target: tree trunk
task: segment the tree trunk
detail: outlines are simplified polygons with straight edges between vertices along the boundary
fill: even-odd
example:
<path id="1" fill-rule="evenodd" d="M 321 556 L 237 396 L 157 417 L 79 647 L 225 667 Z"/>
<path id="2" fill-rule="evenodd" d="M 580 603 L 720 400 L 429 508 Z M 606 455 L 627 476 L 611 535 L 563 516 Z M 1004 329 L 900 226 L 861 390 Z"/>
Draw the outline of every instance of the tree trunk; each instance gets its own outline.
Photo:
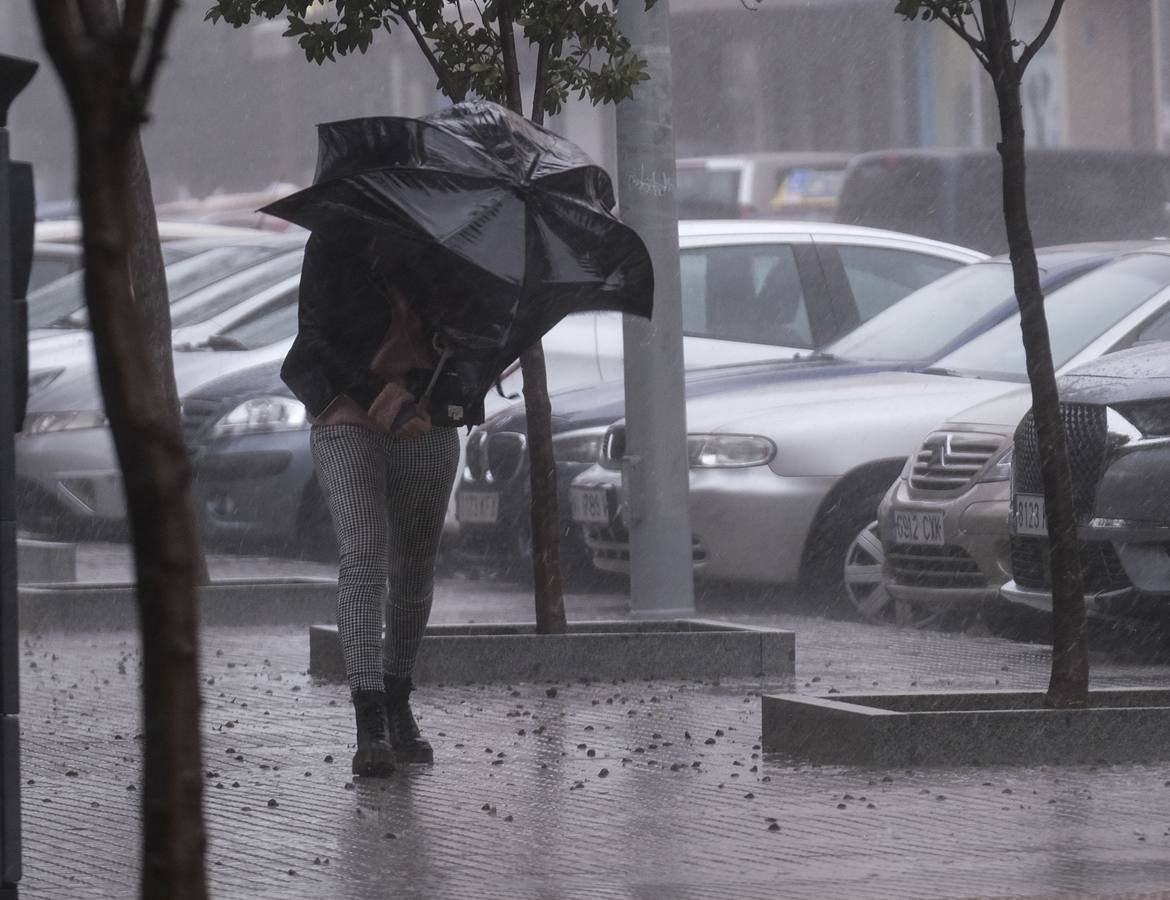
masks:
<path id="1" fill-rule="evenodd" d="M 46 47 L 62 78 L 71 105 L 77 136 L 78 187 L 83 233 L 86 295 L 105 405 L 124 478 L 135 557 L 143 665 L 144 770 L 143 775 L 143 897 L 185 900 L 206 897 L 199 707 L 197 628 L 195 609 L 197 540 L 189 495 L 190 470 L 174 413 L 167 405 L 159 374 L 148 357 L 144 317 L 135 303 L 130 277 L 131 213 L 131 173 L 141 111 L 116 61 L 117 30 L 79 36 L 70 7 L 55 0 L 37 0 L 37 10 Z"/>
<path id="2" fill-rule="evenodd" d="M 172 428 L 181 434 L 180 403 L 174 373 L 172 331 L 169 297 L 149 171 L 140 138 L 137 131 L 129 146 L 130 164 L 129 176 L 131 238 L 129 257 L 134 300 L 144 319 L 145 339 L 150 362 L 158 377 L 158 384 L 162 397 L 160 411 L 172 417 Z M 195 576 L 200 585 L 210 581 L 201 544 L 193 547 Z"/>
<path id="3" fill-rule="evenodd" d="M 551 403 L 548 392 L 545 359 L 542 343 L 538 342 L 521 355 L 527 428 L 530 478 L 532 556 L 536 629 L 539 634 L 564 634 L 567 629 L 560 562 L 560 530 L 556 472 L 551 433 Z M 518 67 L 516 57 L 511 3 L 507 0 L 499 0 L 498 12 L 507 106 L 515 112 L 523 114 Z M 541 105 L 534 97 L 533 118 L 538 122 L 544 117 Z M 537 84 L 543 82 L 542 74 L 538 73 Z"/>
<path id="4" fill-rule="evenodd" d="M 102 388 L 123 475 L 134 544 L 143 663 L 144 773 L 144 811 L 143 897 L 193 898 L 205 896 L 203 857 L 205 842 L 202 820 L 202 758 L 200 748 L 196 605 L 196 539 L 189 492 L 190 470 L 176 420 L 167 407 L 156 370 L 148 361 L 144 326 L 128 280 L 130 239 L 128 198 L 131 161 L 129 142 L 100 125 L 98 108 L 88 123 L 79 123 L 79 189 L 85 237 L 86 293 L 98 356 Z"/>
<path id="5" fill-rule="evenodd" d="M 1002 136 L 999 148 L 1003 163 L 1003 205 L 1032 398 L 1032 412 L 1037 435 L 1049 537 L 1053 612 L 1053 661 L 1046 705 L 1056 708 L 1084 707 L 1087 703 L 1089 672 L 1084 598 L 1077 537 L 1077 522 L 1072 500 L 1072 482 L 1033 239 L 1029 226 L 1025 189 L 1025 132 L 1020 93 L 1021 74 L 1012 58 L 1010 19 L 1006 0 L 983 0 L 983 17 L 992 79 L 995 86 Z"/>
<path id="6" fill-rule="evenodd" d="M 560 531 L 556 471 L 551 435 L 551 402 L 548 394 L 544 352 L 541 342 L 536 343 L 521 355 L 528 441 L 530 476 L 532 544 L 536 627 L 539 634 L 563 634 L 568 630 L 563 600 L 563 585 L 560 561 Z"/>

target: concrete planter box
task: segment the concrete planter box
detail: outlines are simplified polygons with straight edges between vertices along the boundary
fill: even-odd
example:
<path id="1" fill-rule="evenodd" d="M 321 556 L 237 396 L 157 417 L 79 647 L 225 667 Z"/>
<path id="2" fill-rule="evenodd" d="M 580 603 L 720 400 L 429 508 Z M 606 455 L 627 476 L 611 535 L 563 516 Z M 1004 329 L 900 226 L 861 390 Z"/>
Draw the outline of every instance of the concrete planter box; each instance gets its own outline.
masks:
<path id="1" fill-rule="evenodd" d="M 1170 689 L 1138 689 L 1091 690 L 1089 707 L 1082 710 L 1052 710 L 1043 708 L 1044 692 L 962 692 L 876 695 L 842 694 L 823 696 L 767 695 L 762 698 L 763 750 L 815 763 L 870 765 L 879 767 L 1061 763 L 1117 763 L 1170 758 Z"/>
<path id="2" fill-rule="evenodd" d="M 795 638 L 792 632 L 695 619 L 657 621 L 608 621 L 573 623 L 565 635 L 538 635 L 531 624 L 432 626 L 422 644 L 414 675 L 415 683 L 535 682 L 584 678 L 592 680 L 631 679 L 674 679 L 763 678 L 788 681 L 794 677 Z M 338 632 L 335 626 L 316 626 L 310 629 L 310 674 L 339 679 L 345 676 Z"/>
<path id="3" fill-rule="evenodd" d="M 329 579 L 298 578 L 283 580 L 234 580 L 217 582 L 198 588 L 200 625 L 222 625 L 311 624 L 335 617 L 336 582 Z M 91 631 L 135 629 L 138 625 L 135 585 L 128 584 L 61 583 L 19 587 L 20 627 L 21 631 Z"/>
<path id="4" fill-rule="evenodd" d="M 35 584 L 72 582 L 76 580 L 76 545 L 71 543 L 31 540 L 21 538 L 17 540 L 17 573 L 19 584 Z"/>

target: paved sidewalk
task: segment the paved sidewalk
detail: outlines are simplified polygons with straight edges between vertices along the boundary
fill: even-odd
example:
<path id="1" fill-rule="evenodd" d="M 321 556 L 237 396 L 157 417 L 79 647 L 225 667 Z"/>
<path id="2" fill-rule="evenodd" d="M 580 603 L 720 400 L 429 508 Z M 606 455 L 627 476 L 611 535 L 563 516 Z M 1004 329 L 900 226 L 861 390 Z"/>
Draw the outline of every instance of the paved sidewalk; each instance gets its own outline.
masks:
<path id="1" fill-rule="evenodd" d="M 1000 639 L 883 628 L 757 610 L 734 618 L 775 624 L 797 633 L 797 678 L 794 686 L 747 683 L 597 683 L 428 687 L 416 694 L 422 726 L 435 743 L 437 763 L 379 782 L 354 783 L 348 772 L 353 723 L 345 687 L 308 678 L 306 628 L 213 628 L 204 632 L 206 798 L 212 895 L 218 898 L 638 898 L 800 898 L 1170 897 L 1170 765 L 885 771 L 798 766 L 761 757 L 759 690 L 780 687 L 801 691 L 1043 687 L 1048 673 L 1045 649 Z M 27 898 L 109 898 L 136 894 L 139 781 L 137 639 L 131 632 L 87 635 L 22 635 L 24 875 L 20 891 Z M 457 581 L 442 583 L 434 621 L 508 619 L 523 605 L 523 591 L 469 594 Z M 1165 666 L 1097 661 L 1095 685 L 1169 685 Z M 621 610 L 621 597 L 575 599 L 577 616 Z"/>

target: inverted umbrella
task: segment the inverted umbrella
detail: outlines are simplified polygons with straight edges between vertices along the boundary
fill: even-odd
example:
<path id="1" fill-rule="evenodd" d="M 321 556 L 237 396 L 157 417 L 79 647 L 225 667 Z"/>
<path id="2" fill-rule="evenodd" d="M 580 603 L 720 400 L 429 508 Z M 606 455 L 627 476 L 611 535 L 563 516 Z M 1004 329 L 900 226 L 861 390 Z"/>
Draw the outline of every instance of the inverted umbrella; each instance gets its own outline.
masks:
<path id="1" fill-rule="evenodd" d="M 567 314 L 587 310 L 612 310 L 650 317 L 654 284 L 651 263 L 641 238 L 612 214 L 614 199 L 610 177 L 571 142 L 494 103 L 471 100 L 421 118 L 368 117 L 318 125 L 319 157 L 313 185 L 261 209 L 311 230 L 320 230 L 349 245 L 368 247 L 372 266 L 393 266 L 407 259 L 432 287 L 419 314 L 432 324 L 460 371 L 480 397 L 509 365 Z"/>

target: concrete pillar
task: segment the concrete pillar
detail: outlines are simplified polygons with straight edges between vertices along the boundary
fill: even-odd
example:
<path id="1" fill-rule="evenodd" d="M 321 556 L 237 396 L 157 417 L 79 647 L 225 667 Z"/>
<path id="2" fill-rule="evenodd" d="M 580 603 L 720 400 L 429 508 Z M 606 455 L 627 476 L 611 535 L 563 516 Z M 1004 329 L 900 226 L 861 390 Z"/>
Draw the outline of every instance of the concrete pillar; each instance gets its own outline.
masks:
<path id="1" fill-rule="evenodd" d="M 682 326 L 677 223 L 668 3 L 660 2 L 647 12 L 641 4 L 620 4 L 617 22 L 635 50 L 648 61 L 649 80 L 638 85 L 633 98 L 617 106 L 618 190 L 622 219 L 639 233 L 649 248 L 656 276 L 653 321 L 627 317 L 624 326 L 624 355 L 628 453 L 623 465 L 623 480 L 628 499 L 627 523 L 630 531 L 632 612 L 645 615 L 689 615 L 694 609 L 682 343 Z"/>
<path id="2" fill-rule="evenodd" d="M 0 899 L 16 898 L 21 869 L 19 740 L 18 625 L 14 436 L 23 399 L 17 397 L 17 378 L 21 380 L 21 390 L 27 389 L 27 367 L 22 378 L 14 362 L 21 359 L 26 367 L 24 318 L 17 315 L 14 293 L 22 300 L 28 277 L 19 277 L 14 252 L 13 230 L 14 218 L 23 229 L 32 229 L 32 210 L 14 208 L 7 124 L 8 107 L 32 77 L 37 65 L 26 60 L 0 55 Z M 30 195 L 32 178 L 30 174 L 26 182 Z M 29 195 L 24 206 L 30 206 L 32 199 Z"/>

